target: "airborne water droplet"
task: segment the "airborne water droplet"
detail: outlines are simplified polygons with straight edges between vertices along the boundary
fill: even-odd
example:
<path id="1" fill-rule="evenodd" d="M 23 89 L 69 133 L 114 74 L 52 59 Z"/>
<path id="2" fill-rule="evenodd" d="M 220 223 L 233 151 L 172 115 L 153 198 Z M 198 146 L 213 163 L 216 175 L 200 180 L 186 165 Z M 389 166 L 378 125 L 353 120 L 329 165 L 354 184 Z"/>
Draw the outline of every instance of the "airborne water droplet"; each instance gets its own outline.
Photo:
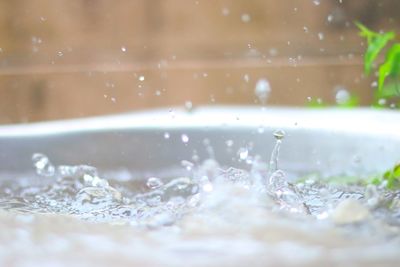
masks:
<path id="1" fill-rule="evenodd" d="M 338 104 L 344 104 L 348 102 L 350 98 L 351 97 L 349 92 L 345 89 L 341 87 L 338 87 L 337 90 L 335 97 L 337 105 Z"/>
<path id="2" fill-rule="evenodd" d="M 276 130 L 273 134 L 276 139 L 278 140 L 282 140 L 285 136 L 285 132 L 282 130 Z"/>
<path id="3" fill-rule="evenodd" d="M 170 134 L 167 132 L 165 132 L 164 135 L 163 135 L 165 139 L 169 139 L 170 138 Z"/>
<path id="4" fill-rule="evenodd" d="M 181 137 L 182 142 L 186 144 L 187 142 L 188 144 L 189 138 L 186 134 L 182 134 Z"/>
<path id="5" fill-rule="evenodd" d="M 241 17 L 242 22 L 246 23 L 250 22 L 251 18 L 249 14 L 242 14 Z"/>
<path id="6" fill-rule="evenodd" d="M 259 79 L 257 82 L 255 89 L 255 93 L 258 98 L 262 104 L 265 104 L 268 98 L 271 91 L 270 83 L 269 83 L 267 79 Z"/>
<path id="7" fill-rule="evenodd" d="M 240 148 L 238 151 L 239 158 L 242 160 L 246 160 L 248 156 L 249 152 L 247 148 Z"/>
<path id="8" fill-rule="evenodd" d="M 184 107 L 185 105 L 185 109 L 188 111 L 191 111 L 193 108 L 193 103 L 190 101 L 186 101 Z"/>

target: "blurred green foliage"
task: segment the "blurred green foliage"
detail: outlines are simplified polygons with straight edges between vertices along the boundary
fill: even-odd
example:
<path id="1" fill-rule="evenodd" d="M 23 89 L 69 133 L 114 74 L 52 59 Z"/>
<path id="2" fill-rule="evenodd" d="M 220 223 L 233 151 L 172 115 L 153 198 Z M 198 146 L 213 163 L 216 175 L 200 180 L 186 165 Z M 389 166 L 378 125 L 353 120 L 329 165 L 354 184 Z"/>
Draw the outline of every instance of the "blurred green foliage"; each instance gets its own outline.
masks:
<path id="1" fill-rule="evenodd" d="M 359 35 L 367 39 L 367 48 L 364 57 L 364 70 L 367 75 L 369 75 L 374 67 L 378 57 L 385 48 L 387 48 L 387 50 L 384 61 L 378 66 L 378 85 L 377 83 L 378 90 L 374 93 L 375 99 L 373 106 L 376 107 L 384 107 L 389 104 L 392 107 L 399 107 L 400 89 L 400 43 L 393 43 L 390 47 L 389 43 L 395 39 L 396 35 L 394 32 L 384 32 L 380 33 L 372 31 L 360 23 L 356 22 L 355 24 L 360 30 Z"/>

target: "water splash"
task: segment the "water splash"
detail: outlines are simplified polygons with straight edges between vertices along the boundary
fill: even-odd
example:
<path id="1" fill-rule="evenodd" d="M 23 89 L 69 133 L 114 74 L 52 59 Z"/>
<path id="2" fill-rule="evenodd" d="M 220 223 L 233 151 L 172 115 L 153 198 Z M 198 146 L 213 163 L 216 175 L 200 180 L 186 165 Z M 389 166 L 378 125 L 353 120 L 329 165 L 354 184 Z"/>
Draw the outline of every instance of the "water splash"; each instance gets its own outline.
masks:
<path id="1" fill-rule="evenodd" d="M 278 170 L 279 154 L 281 145 L 283 140 L 285 136 L 285 132 L 282 130 L 278 130 L 273 133 L 273 134 L 276 140 L 276 142 L 272 152 L 271 155 L 269 163 L 269 168 L 268 177 L 270 177 L 274 172 Z"/>
<path id="2" fill-rule="evenodd" d="M 97 222 L 126 223 L 132 225 L 154 229 L 160 227 L 175 225 L 187 216 L 198 214 L 207 214 L 211 220 L 219 220 L 223 218 L 239 219 L 244 216 L 252 216 L 250 211 L 261 208 L 267 210 L 292 214 L 312 215 L 319 220 L 330 219 L 337 206 L 347 198 L 356 199 L 358 203 L 373 213 L 385 218 L 389 215 L 388 206 L 390 199 L 398 199 L 399 195 L 387 195 L 382 188 L 370 187 L 365 188 L 355 187 L 342 188 L 310 180 L 299 183 L 292 183 L 288 180 L 285 172 L 279 169 L 279 158 L 280 150 L 285 134 L 282 130 L 274 131 L 275 144 L 268 165 L 257 155 L 252 156 L 249 171 L 232 167 L 221 167 L 215 159 L 211 158 L 203 162 L 197 161 L 193 163 L 186 160 L 182 162 L 187 176 L 157 177 L 127 181 L 107 179 L 102 178 L 95 167 L 84 165 L 69 166 L 63 165 L 55 167 L 44 154 L 35 154 L 32 159 L 37 172 L 43 177 L 44 184 L 35 185 L 24 182 L 19 184 L 14 181 L 9 185 L 3 183 L 0 187 L 0 208 L 21 212 L 63 214 L 68 214 L 87 221 Z M 341 205 L 335 214 L 345 214 L 347 208 L 355 205 Z M 400 205 L 391 203 L 390 208 L 400 212 Z M 392 216 L 391 221 L 399 221 Z M 187 168 L 191 168 L 188 175 Z M 211 146 L 208 140 L 206 144 Z"/>
<path id="3" fill-rule="evenodd" d="M 35 169 L 37 174 L 41 176 L 53 176 L 55 173 L 55 168 L 46 155 L 40 153 L 36 153 L 32 155 L 32 159 L 33 165 Z"/>

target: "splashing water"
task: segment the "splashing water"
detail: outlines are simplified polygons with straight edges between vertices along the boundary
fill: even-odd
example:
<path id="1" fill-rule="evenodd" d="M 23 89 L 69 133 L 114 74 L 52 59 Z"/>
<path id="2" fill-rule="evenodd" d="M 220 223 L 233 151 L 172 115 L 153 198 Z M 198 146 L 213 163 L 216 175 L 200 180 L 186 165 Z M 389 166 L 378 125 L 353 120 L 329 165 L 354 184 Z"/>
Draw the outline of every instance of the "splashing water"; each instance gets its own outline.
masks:
<path id="1" fill-rule="evenodd" d="M 32 159 L 36 172 L 43 180 L 37 184 L 22 182 L 2 182 L 0 196 L 0 207 L 5 210 L 23 213 L 60 214 L 72 216 L 87 221 L 126 224 L 141 228 L 156 229 L 175 226 L 185 230 L 189 223 L 201 221 L 204 226 L 214 228 L 220 225 L 240 224 L 245 220 L 248 225 L 264 223 L 259 217 L 261 213 L 270 212 L 287 214 L 284 216 L 305 216 L 318 221 L 329 221 L 337 225 L 360 223 L 366 223 L 372 217 L 391 227 L 400 227 L 400 207 L 399 194 L 386 192 L 383 188 L 370 186 L 366 188 L 358 185 L 346 186 L 335 186 L 319 180 L 307 180 L 295 183 L 289 181 L 285 172 L 279 168 L 279 154 L 285 134 L 281 129 L 273 133 L 276 142 L 267 165 L 259 156 L 252 156 L 250 171 L 231 167 L 223 168 L 212 158 L 198 164 L 186 160 L 182 161 L 182 168 L 187 172 L 190 167 L 190 176 L 175 176 L 174 178 L 156 177 L 123 182 L 117 180 L 101 178 L 96 168 L 86 165 L 68 166 L 64 165 L 56 167 L 44 154 L 34 154 Z M 241 150 L 237 154 L 238 159 L 249 158 L 248 149 Z M 370 230 L 383 231 L 372 224 L 366 224 Z"/>
<path id="2" fill-rule="evenodd" d="M 211 157 L 203 162 L 182 160 L 181 165 L 183 175 L 165 177 L 151 176 L 145 179 L 118 180 L 102 178 L 95 167 L 85 165 L 69 166 L 54 166 L 44 154 L 34 154 L 31 160 L 40 179 L 36 182 L 20 179 L 2 180 L 0 186 L 0 208 L 24 216 L 23 223 L 32 221 L 29 216 L 37 216 L 41 214 L 53 214 L 64 215 L 99 224 L 92 224 L 91 228 L 102 223 L 124 225 L 140 230 L 147 229 L 160 231 L 164 244 L 173 233 L 190 239 L 199 236 L 212 236 L 221 241 L 232 235 L 238 240 L 244 236 L 251 237 L 253 241 L 265 243 L 262 252 L 281 250 L 272 246 L 286 242 L 298 242 L 300 248 L 307 252 L 307 246 L 311 243 L 316 246 L 351 247 L 348 236 L 360 239 L 360 252 L 366 243 L 379 240 L 381 245 L 387 244 L 387 239 L 396 241 L 388 250 L 395 248 L 396 255 L 400 244 L 396 238 L 400 232 L 400 198 L 398 192 L 389 192 L 380 187 L 354 184 L 345 186 L 330 184 L 323 180 L 313 177 L 294 182 L 289 180 L 286 173 L 279 168 L 279 153 L 286 134 L 283 130 L 274 131 L 275 144 L 268 164 L 262 161 L 262 157 L 255 155 L 249 155 L 249 146 L 238 151 L 236 155 L 238 162 L 245 160 L 249 170 L 221 166 L 211 153 Z M 204 251 L 210 244 L 209 240 L 202 242 L 199 251 Z M 229 255 L 243 251 L 243 246 L 229 251 Z M 227 140 L 225 147 L 231 150 L 234 145 L 233 141 Z M 209 140 L 204 140 L 206 151 L 211 145 Z M 332 238 L 332 231 L 340 235 Z M 282 252 L 293 251 L 282 247 Z M 137 233 L 129 238 L 137 238 Z M 341 243 L 335 243 L 338 238 Z M 180 241 L 173 244 L 182 244 Z"/>

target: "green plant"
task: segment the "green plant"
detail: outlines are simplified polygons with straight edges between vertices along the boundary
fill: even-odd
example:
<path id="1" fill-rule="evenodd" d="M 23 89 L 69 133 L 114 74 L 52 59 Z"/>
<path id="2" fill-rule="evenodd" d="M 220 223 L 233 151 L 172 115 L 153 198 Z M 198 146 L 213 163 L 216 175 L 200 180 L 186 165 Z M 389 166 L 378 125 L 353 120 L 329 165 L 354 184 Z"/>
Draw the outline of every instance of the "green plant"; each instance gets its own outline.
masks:
<path id="1" fill-rule="evenodd" d="M 386 188 L 392 190 L 399 190 L 400 188 L 400 163 L 398 164 L 397 164 L 392 168 L 388 170 L 382 175 L 380 177 L 376 177 L 372 179 L 371 183 L 377 185 L 384 183 L 386 184 Z"/>
<path id="2" fill-rule="evenodd" d="M 378 97 L 389 98 L 400 96 L 400 43 L 393 43 L 388 49 L 386 53 L 384 63 L 379 64 L 378 75 Z M 383 49 L 388 47 L 389 42 L 393 41 L 397 35 L 393 32 L 379 33 L 369 29 L 361 23 L 355 22 L 356 26 L 360 29 L 360 36 L 361 36 L 367 39 L 367 48 L 364 57 L 364 70 L 367 75 L 370 74 L 378 57 Z M 386 84 L 389 77 L 394 83 Z"/>

